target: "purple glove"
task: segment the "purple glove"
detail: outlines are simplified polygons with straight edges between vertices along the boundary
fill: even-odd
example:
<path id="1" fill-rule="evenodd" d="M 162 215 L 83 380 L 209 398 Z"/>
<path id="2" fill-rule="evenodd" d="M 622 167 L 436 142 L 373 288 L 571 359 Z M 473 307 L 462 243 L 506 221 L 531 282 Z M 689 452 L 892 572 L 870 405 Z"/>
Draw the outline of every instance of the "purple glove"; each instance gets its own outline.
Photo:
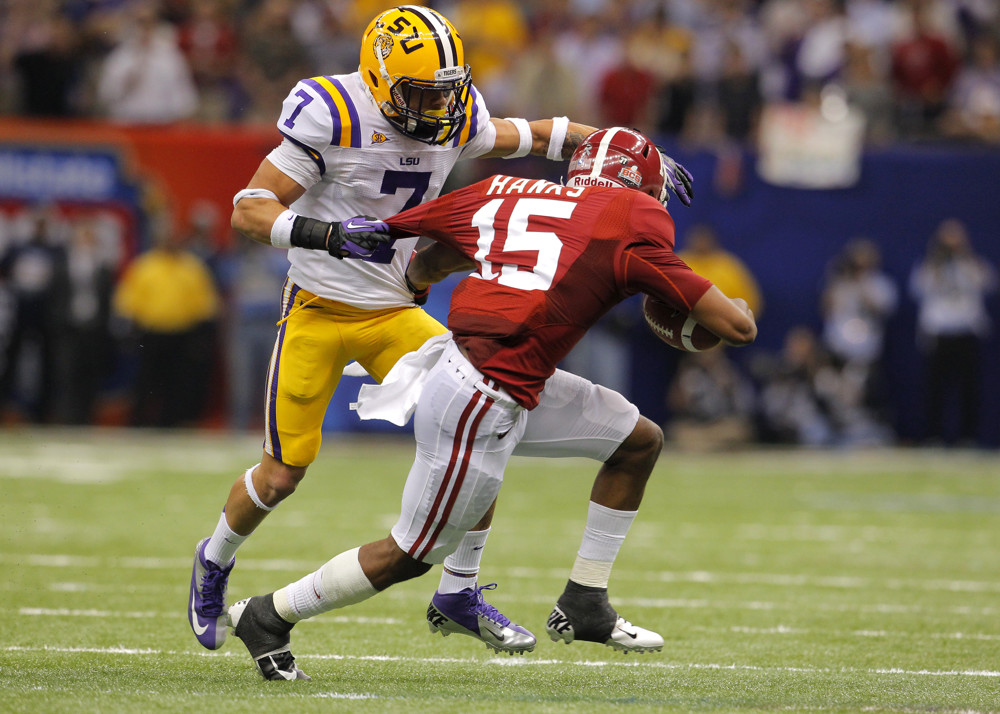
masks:
<path id="1" fill-rule="evenodd" d="M 387 223 L 369 216 L 356 216 L 347 220 L 332 224 L 332 228 L 327 244 L 327 248 L 330 254 L 339 258 L 347 258 L 364 259 L 370 257 L 380 245 L 389 243 L 393 240 L 389 234 L 389 227 Z"/>
<path id="2" fill-rule="evenodd" d="M 691 205 L 693 197 L 693 178 L 689 171 L 665 154 L 662 148 L 658 147 L 664 166 L 666 177 L 666 186 L 676 194 L 681 203 L 687 206 Z"/>

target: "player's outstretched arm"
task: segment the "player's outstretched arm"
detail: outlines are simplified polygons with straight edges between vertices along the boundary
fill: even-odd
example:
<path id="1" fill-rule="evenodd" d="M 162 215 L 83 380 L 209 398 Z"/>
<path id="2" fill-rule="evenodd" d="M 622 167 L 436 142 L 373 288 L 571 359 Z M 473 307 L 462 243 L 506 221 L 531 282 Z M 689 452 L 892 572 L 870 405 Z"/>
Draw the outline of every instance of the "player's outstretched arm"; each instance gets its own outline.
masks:
<path id="1" fill-rule="evenodd" d="M 717 287 L 713 285 L 699 300 L 692 309 L 690 314 L 703 326 L 718 336 L 727 344 L 734 346 L 744 346 L 753 342 L 757 334 L 757 328 L 752 312 L 747 305 L 746 301 L 740 298 L 729 298 Z"/>
<path id="2" fill-rule="evenodd" d="M 568 160 L 576 149 L 596 128 L 588 125 L 571 122 L 565 117 L 532 121 L 516 118 L 502 119 L 493 117 L 489 120 L 496 130 L 496 138 L 493 150 L 484 157 L 516 158 L 527 155 L 545 156 L 552 160 Z"/>

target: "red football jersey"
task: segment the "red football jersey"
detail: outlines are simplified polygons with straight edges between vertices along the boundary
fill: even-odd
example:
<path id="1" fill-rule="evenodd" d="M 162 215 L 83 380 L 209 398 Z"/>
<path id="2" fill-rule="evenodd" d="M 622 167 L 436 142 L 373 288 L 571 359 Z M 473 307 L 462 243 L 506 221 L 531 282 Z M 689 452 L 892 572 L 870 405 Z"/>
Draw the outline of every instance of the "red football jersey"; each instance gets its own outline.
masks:
<path id="1" fill-rule="evenodd" d="M 605 187 L 566 187 L 546 181 L 497 175 L 401 213 L 387 220 L 395 237 L 425 234 L 476 261 L 477 269 L 453 290 L 448 326 L 479 371 L 499 382 L 520 405 L 533 409 L 546 380 L 583 335 L 609 309 L 626 298 L 641 291 L 688 311 L 712 285 L 674 255 L 674 221 L 657 200 L 633 189 Z"/>

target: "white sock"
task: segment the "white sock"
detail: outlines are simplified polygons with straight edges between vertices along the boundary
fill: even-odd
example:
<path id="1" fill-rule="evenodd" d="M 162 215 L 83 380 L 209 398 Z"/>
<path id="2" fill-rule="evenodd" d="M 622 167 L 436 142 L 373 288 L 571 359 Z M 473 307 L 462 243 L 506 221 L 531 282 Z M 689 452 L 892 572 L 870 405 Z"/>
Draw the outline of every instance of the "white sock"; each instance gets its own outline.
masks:
<path id="1" fill-rule="evenodd" d="M 595 587 L 607 587 L 613 564 L 638 511 L 624 511 L 612 509 L 591 501 L 589 505 L 587 523 L 577 558 L 570 575 L 570 579 L 580 584 Z"/>
<path id="2" fill-rule="evenodd" d="M 357 603 L 369 598 L 378 592 L 364 573 L 358 558 L 359 548 L 355 548 L 336 556 L 316 571 L 274 593 L 273 601 L 278 614 L 287 621 L 293 623 L 328 611 Z"/>
<path id="3" fill-rule="evenodd" d="M 456 593 L 464 589 L 476 587 L 482 553 L 491 528 L 480 531 L 468 531 L 463 538 L 455 552 L 444 558 L 438 593 Z"/>
<path id="4" fill-rule="evenodd" d="M 229 526 L 226 518 L 225 511 L 223 511 L 215 530 L 205 548 L 205 555 L 206 559 L 224 568 L 228 566 L 235 556 L 236 552 L 240 546 L 249 536 L 242 536 L 235 533 Z"/>

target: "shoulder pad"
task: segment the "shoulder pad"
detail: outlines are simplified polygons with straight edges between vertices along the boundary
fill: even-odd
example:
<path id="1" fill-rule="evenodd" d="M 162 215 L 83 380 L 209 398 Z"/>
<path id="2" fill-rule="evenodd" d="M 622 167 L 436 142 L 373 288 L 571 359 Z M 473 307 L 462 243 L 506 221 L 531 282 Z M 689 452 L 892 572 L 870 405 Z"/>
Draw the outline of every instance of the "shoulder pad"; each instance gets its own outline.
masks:
<path id="1" fill-rule="evenodd" d="M 474 85 L 470 89 L 470 97 L 469 104 L 466 110 L 466 122 L 464 127 L 449 144 L 454 147 L 462 146 L 475 138 L 482 129 L 490 120 L 490 114 L 482 97 Z"/>
<path id="2" fill-rule="evenodd" d="M 359 115 L 354 101 L 338 78 L 327 76 L 318 76 L 301 80 L 284 100 L 277 126 L 280 132 L 300 144 L 321 152 L 329 145 L 361 148 L 361 131 Z"/>

